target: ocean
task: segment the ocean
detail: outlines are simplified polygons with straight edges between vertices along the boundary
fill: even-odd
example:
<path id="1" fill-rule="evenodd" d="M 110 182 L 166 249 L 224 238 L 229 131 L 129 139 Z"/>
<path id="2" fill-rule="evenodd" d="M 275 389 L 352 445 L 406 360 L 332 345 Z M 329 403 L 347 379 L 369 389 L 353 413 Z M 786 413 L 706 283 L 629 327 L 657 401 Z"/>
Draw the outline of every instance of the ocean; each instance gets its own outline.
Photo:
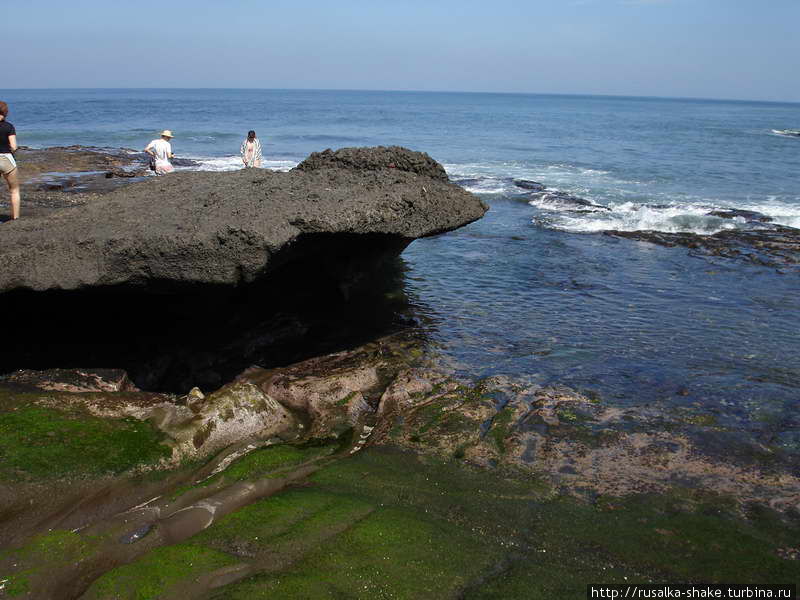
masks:
<path id="1" fill-rule="evenodd" d="M 800 451 L 800 271 L 698 253 L 683 246 L 668 247 L 603 234 L 606 230 L 710 233 L 752 227 L 744 218 L 722 218 L 707 213 L 728 209 L 756 211 L 778 225 L 800 228 L 800 139 L 775 132 L 800 127 L 800 104 L 680 99 L 507 94 L 276 90 L 112 90 L 4 90 L 0 98 L 9 103 L 20 144 L 36 147 L 72 145 L 141 149 L 164 128 L 174 131 L 174 154 L 199 161 L 196 169 L 222 171 L 240 168 L 239 147 L 249 129 L 256 130 L 263 144 L 266 168 L 289 169 L 313 151 L 350 146 L 399 145 L 426 152 L 443 164 L 452 180 L 482 197 L 492 207 L 484 219 L 457 231 L 414 242 L 403 255 L 409 321 L 428 337 L 442 361 L 459 374 L 474 377 L 503 374 L 541 384 L 564 384 L 617 405 L 645 405 L 670 411 L 704 408 L 720 427 L 736 428 L 792 451 Z M 603 210 L 585 210 L 564 202 L 558 191 L 603 206 Z M 540 182 L 552 193 L 530 195 L 519 180 Z"/>

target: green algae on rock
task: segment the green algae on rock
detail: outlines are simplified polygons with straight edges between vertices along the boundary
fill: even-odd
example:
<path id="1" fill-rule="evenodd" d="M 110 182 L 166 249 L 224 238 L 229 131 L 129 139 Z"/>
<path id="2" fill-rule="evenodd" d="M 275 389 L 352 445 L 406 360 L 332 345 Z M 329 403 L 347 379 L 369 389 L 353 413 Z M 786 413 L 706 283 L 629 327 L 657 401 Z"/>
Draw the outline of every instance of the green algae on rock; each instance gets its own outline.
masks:
<path id="1" fill-rule="evenodd" d="M 88 475 L 118 474 L 138 466 L 155 464 L 172 453 L 162 442 L 165 437 L 148 424 L 132 418 L 118 419 L 103 419 L 74 411 L 65 411 L 35 406 L 21 406 L 15 409 L 0 413 L 0 480 L 10 480 Z"/>
<path id="2" fill-rule="evenodd" d="M 616 409 L 561 386 L 539 386 L 498 376 L 476 382 L 460 381 L 433 367 L 406 336 L 394 336 L 357 348 L 278 369 L 249 369 L 232 383 L 207 396 L 195 390 L 184 398 L 138 393 L 22 391 L 2 405 L 4 409 L 63 411 L 124 424 L 134 414 L 149 421 L 189 464 L 186 476 L 165 478 L 134 494 L 134 486 L 96 491 L 103 500 L 85 511 L 81 500 L 47 506 L 56 516 L 38 521 L 56 534 L 83 541 L 80 559 L 69 567 L 41 553 L 26 554 L 55 567 L 35 570 L 19 559 L 38 538 L 18 534 L 13 551 L 0 556 L 0 577 L 22 597 L 43 597 L 60 586 L 74 597 L 265 598 L 269 597 L 428 598 L 584 597 L 586 582 L 640 581 L 791 582 L 800 577 L 795 541 L 800 533 L 798 478 L 776 452 L 768 462 L 742 462 L 706 451 L 696 433 L 725 435 L 721 427 L 686 422 L 648 409 Z M 184 444 L 210 423 L 234 425 L 220 444 Z M 100 508 L 111 500 L 112 489 L 123 489 L 132 496 L 115 511 Z M 236 419 L 240 411 L 251 411 L 279 418 Z M 0 512 L 3 527 L 22 513 Z M 194 556 L 202 568 L 186 567 Z"/>
<path id="3" fill-rule="evenodd" d="M 488 471 L 387 447 L 375 447 L 329 464 L 312 475 L 306 485 L 284 491 L 239 510 L 168 552 L 158 552 L 163 564 L 147 556 L 128 566 L 110 571 L 94 584 L 84 598 L 116 597 L 149 599 L 153 584 L 170 580 L 171 597 L 194 598 L 338 598 L 582 598 L 587 580 L 598 583 L 691 581 L 748 583 L 797 580 L 800 564 L 777 556 L 776 548 L 793 542 L 800 529 L 769 511 L 744 520 L 729 512 L 726 499 L 679 489 L 664 495 L 640 495 L 627 498 L 603 497 L 591 504 L 553 494 L 552 490 L 524 473 L 501 470 Z M 184 567 L 185 557 L 196 554 L 217 557 L 204 573 Z"/>

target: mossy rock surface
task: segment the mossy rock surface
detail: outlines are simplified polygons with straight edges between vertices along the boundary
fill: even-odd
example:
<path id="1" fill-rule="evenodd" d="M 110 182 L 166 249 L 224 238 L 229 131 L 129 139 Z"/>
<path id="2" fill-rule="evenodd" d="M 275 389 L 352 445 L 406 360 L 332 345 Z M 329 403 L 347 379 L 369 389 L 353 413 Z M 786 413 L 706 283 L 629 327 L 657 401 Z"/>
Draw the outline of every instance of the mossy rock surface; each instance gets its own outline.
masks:
<path id="1" fill-rule="evenodd" d="M 156 600 L 167 597 L 181 597 L 181 591 L 177 588 L 213 570 L 237 564 L 236 557 L 195 544 L 183 544 L 178 546 L 169 546 L 155 549 L 137 562 L 114 569 L 96 580 L 82 597 L 82 600 Z"/>
<path id="2" fill-rule="evenodd" d="M 197 555 L 206 575 L 228 565 L 241 570 L 243 578 L 208 592 L 217 599 L 304 598 L 585 598 L 586 583 L 654 582 L 789 583 L 800 580 L 800 562 L 781 558 L 776 549 L 794 544 L 800 533 L 798 525 L 766 509 L 751 512 L 747 521 L 737 514 L 736 504 L 707 493 L 675 488 L 670 494 L 632 496 L 626 499 L 599 497 L 590 502 L 560 496 L 528 474 L 510 471 L 473 469 L 458 462 L 427 458 L 384 446 L 329 463 L 306 482 L 238 510 L 182 544 L 150 553 L 135 563 L 106 573 L 93 588 L 106 590 L 109 595 L 89 597 L 151 598 L 154 588 L 174 598 L 195 585 L 201 571 L 186 568 L 188 557 Z M 113 596 L 119 588 L 127 595 Z"/>
<path id="3" fill-rule="evenodd" d="M 56 530 L 35 537 L 22 547 L 0 551 L 0 581 L 4 582 L 3 590 L 8 597 L 36 597 L 35 593 L 31 595 L 35 587 L 34 580 L 42 576 L 47 577 L 47 572 L 51 571 L 67 569 L 72 565 L 86 559 L 96 552 L 101 540 L 93 536 L 79 535 L 73 531 Z M 11 565 L 15 568 L 4 573 L 3 569 Z"/>
<path id="4" fill-rule="evenodd" d="M 11 481 L 78 476 L 91 476 L 122 473 L 139 465 L 152 464 L 171 455 L 171 449 L 162 442 L 163 436 L 146 423 L 135 419 L 101 419 L 77 410 L 60 410 L 32 405 L 22 405 L 0 413 L 0 480 Z"/>
<path id="5" fill-rule="evenodd" d="M 451 598 L 495 558 L 496 552 L 478 536 L 454 525 L 421 515 L 408 509 L 380 508 L 354 523 L 334 539 L 335 543 L 326 544 L 311 552 L 295 565 L 280 573 L 260 575 L 226 589 L 217 597 L 236 599 L 274 598 Z"/>

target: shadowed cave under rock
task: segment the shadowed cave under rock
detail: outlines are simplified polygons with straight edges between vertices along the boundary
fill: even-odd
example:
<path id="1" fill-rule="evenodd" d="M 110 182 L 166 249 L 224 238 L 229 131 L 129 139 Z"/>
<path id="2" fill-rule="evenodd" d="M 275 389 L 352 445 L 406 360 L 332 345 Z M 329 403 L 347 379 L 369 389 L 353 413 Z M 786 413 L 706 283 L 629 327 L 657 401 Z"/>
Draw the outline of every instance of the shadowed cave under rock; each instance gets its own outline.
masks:
<path id="1" fill-rule="evenodd" d="M 256 282 L 233 287 L 195 285 L 179 288 L 174 282 L 95 289 L 84 291 L 13 292 L 3 295 L 4 312 L 23 326 L 4 332 L 5 342 L 0 350 L 0 374 L 22 369 L 75 368 L 123 368 L 136 386 L 144 390 L 184 394 L 195 385 L 206 391 L 222 386 L 252 364 L 264 367 L 284 366 L 312 356 L 341 350 L 396 330 L 409 323 L 402 310 L 405 305 L 402 289 L 405 266 L 399 254 L 413 240 L 388 234 L 307 233 L 272 258 L 269 270 Z"/>

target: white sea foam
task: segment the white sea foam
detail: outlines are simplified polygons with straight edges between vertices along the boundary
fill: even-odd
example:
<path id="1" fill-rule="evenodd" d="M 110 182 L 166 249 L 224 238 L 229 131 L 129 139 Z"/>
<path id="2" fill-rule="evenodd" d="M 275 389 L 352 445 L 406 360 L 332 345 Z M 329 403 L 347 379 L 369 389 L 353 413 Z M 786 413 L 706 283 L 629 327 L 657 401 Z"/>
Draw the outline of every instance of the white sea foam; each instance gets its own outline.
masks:
<path id="1" fill-rule="evenodd" d="M 214 158 L 202 157 L 187 157 L 198 162 L 198 166 L 184 167 L 180 167 L 179 170 L 200 171 L 211 171 L 218 172 L 239 170 L 243 168 L 241 157 L 238 155 Z M 270 160 L 266 159 L 262 161 L 262 168 L 280 171 L 287 171 L 297 166 L 298 162 L 290 160 Z"/>
<path id="2" fill-rule="evenodd" d="M 588 213 L 561 213 L 548 219 L 549 224 L 556 229 L 575 232 L 597 232 L 610 230 L 629 231 L 651 230 L 665 232 L 688 232 L 700 234 L 711 234 L 726 229 L 734 229 L 738 225 L 731 220 L 707 216 L 709 208 L 695 205 L 677 204 L 665 207 L 651 206 L 630 202 L 608 205 L 611 210 Z"/>
<path id="3" fill-rule="evenodd" d="M 545 215 L 534 218 L 535 223 L 559 230 L 585 233 L 611 230 L 626 231 L 642 231 L 647 230 L 674 233 L 682 232 L 708 235 L 724 230 L 742 228 L 748 222 L 741 217 L 729 219 L 707 214 L 713 211 L 731 208 L 717 205 L 678 202 L 655 205 L 632 202 L 607 203 L 608 210 L 599 210 L 595 212 L 576 212 L 574 207 L 558 207 L 557 200 L 549 206 L 545 201 L 531 201 L 531 205 L 549 212 Z M 790 205 L 774 202 L 740 205 L 736 208 L 760 213 L 771 218 L 773 224 L 800 228 L 800 205 Z"/>
<path id="4" fill-rule="evenodd" d="M 772 132 L 774 134 L 787 137 L 800 137 L 800 130 L 793 129 L 781 130 L 777 130 L 773 129 Z"/>
<path id="5" fill-rule="evenodd" d="M 742 218 L 727 219 L 707 214 L 715 210 L 736 209 L 757 212 L 771 218 L 774 224 L 800 228 L 800 197 L 772 197 L 727 203 L 722 199 L 682 193 L 678 195 L 659 189 L 657 182 L 626 180 L 615 176 L 608 171 L 583 167 L 564 163 L 534 166 L 513 162 L 498 163 L 465 163 L 444 165 L 449 177 L 472 193 L 499 195 L 505 194 L 521 196 L 527 192 L 513 182 L 520 179 L 540 182 L 546 186 L 545 193 L 533 195 L 528 203 L 540 212 L 533 220 L 538 224 L 555 229 L 574 232 L 596 232 L 610 230 L 632 231 L 649 230 L 665 232 L 690 232 L 700 234 L 711 234 L 724 230 L 744 227 L 747 221 Z M 581 206 L 558 195 L 559 191 L 609 209 L 594 209 L 590 206 Z"/>

